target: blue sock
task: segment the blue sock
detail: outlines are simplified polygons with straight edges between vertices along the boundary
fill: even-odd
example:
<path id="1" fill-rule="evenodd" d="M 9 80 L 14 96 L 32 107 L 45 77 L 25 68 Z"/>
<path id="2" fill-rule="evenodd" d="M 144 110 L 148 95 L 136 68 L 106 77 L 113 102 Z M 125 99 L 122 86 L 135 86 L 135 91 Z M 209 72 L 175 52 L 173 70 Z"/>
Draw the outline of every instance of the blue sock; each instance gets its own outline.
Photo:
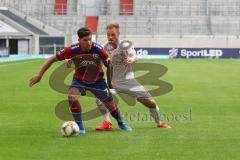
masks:
<path id="1" fill-rule="evenodd" d="M 122 123 L 123 121 L 122 117 L 121 116 L 119 108 L 117 107 L 116 109 L 110 112 L 112 116 L 116 119 L 118 123 Z"/>
<path id="2" fill-rule="evenodd" d="M 71 112 L 75 121 L 78 125 L 80 130 L 84 130 L 84 126 L 82 120 L 82 112 L 80 104 L 78 101 L 79 100 L 74 101 L 70 101 L 69 99 L 69 104 Z"/>

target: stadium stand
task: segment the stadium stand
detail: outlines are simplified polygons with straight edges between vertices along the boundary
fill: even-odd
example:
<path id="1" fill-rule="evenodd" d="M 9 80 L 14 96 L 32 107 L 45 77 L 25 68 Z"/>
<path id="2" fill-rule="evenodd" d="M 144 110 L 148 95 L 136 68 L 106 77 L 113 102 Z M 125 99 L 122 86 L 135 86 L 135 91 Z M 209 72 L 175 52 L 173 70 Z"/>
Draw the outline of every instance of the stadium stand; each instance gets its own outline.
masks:
<path id="1" fill-rule="evenodd" d="M 98 25 L 98 16 L 86 16 L 86 18 L 85 25 L 91 29 L 94 34 L 97 33 Z"/>
<path id="2" fill-rule="evenodd" d="M 216 34 L 227 35 L 229 34 L 236 35 L 237 30 L 239 34 L 239 27 L 237 27 L 233 30 L 228 31 L 224 29 L 229 27 L 222 27 L 222 25 L 234 26 L 239 25 L 240 3 L 238 0 L 231 0 L 227 1 L 219 0 L 163 0 L 139 0 L 135 1 L 131 0 L 109 1 L 110 0 L 95 0 L 96 2 L 92 4 L 92 1 L 76 0 L 69 1 L 65 0 L 42 0 L 38 1 L 30 0 L 24 0 L 20 1 L 14 0 L 1 0 L 1 4 L 4 6 L 15 8 L 27 15 L 34 17 L 48 24 L 54 25 L 54 27 L 58 27 L 58 22 L 67 20 L 79 24 L 84 24 L 85 16 L 98 16 L 100 21 L 102 20 L 104 25 L 110 20 L 123 21 L 122 17 L 127 16 L 127 15 L 132 18 L 125 18 L 125 23 L 138 21 L 140 16 L 139 24 L 144 20 L 145 23 L 149 23 L 149 26 L 152 26 L 150 32 L 161 35 L 168 34 L 178 35 L 182 34 L 193 35 L 197 34 L 206 35 Z M 175 29 L 166 30 L 166 31 L 160 29 L 162 25 L 170 25 L 174 25 Z M 54 17 L 58 17 L 62 16 L 69 15 L 58 21 Z M 59 24 L 60 30 L 65 31 L 61 24 Z M 96 14 L 94 15 L 89 11 L 94 9 Z M 182 29 L 184 27 L 184 32 L 176 32 Z M 139 34 L 139 31 L 131 33 L 134 34 Z M 99 25 L 101 32 L 101 21 Z M 79 19 L 75 19 L 77 15 Z M 200 22 L 196 22 L 198 18 Z M 199 27 L 202 30 L 199 32 Z M 229 20 L 230 16 L 232 20 Z M 128 27 L 132 29 L 132 26 Z M 69 30 L 73 30 L 70 27 Z"/>
<path id="3" fill-rule="evenodd" d="M 55 1 L 54 10 L 54 14 L 57 15 L 66 15 L 67 13 L 67 0 L 57 0 Z"/>
<path id="4" fill-rule="evenodd" d="M 39 29 L 30 23 L 24 20 L 10 11 L 8 10 L 0 10 L 0 14 L 1 14 L 5 16 L 10 19 L 26 28 L 32 32 L 39 35 L 46 35 L 48 34 L 43 31 Z"/>
<path id="5" fill-rule="evenodd" d="M 52 27 L 45 24 L 40 21 L 30 17 L 12 8 L 2 7 L 0 9 L 0 25 L 1 29 L 0 33 L 1 49 L 1 54 L 0 56 L 5 55 L 5 51 L 9 51 L 7 55 L 24 55 L 44 53 L 44 54 L 56 52 L 54 51 L 58 48 L 62 48 L 65 44 L 65 37 L 63 33 L 55 28 Z"/>
<path id="6" fill-rule="evenodd" d="M 120 10 L 119 14 L 122 15 L 133 15 L 133 0 L 120 0 Z"/>
<path id="7" fill-rule="evenodd" d="M 105 27 L 107 23 L 114 21 L 118 22 L 121 27 L 121 37 L 133 40 L 137 46 L 164 47 L 181 47 L 185 46 L 192 47 L 234 47 L 239 43 L 240 27 L 240 0 L 160 0 L 100 0 L 20 0 L 0 0 L 0 6 L 14 9 L 28 17 L 41 22 L 45 26 L 49 26 L 63 32 L 65 36 L 65 44 L 69 44 L 75 41 L 77 37 L 75 34 L 79 27 L 86 25 L 93 29 L 96 33 L 97 41 L 102 43 L 106 40 L 105 31 Z M 148 43 L 144 41 L 138 37 L 148 39 Z M 214 44 L 211 39 L 215 40 Z"/>

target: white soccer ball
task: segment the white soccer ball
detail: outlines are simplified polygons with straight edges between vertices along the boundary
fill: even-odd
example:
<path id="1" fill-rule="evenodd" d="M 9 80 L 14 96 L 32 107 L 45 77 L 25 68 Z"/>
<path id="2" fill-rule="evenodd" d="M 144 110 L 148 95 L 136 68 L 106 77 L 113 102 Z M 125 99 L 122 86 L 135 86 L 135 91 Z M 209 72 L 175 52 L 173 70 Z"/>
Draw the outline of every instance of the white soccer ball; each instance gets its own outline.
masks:
<path id="1" fill-rule="evenodd" d="M 61 132 L 64 137 L 72 137 L 77 136 L 80 132 L 79 128 L 76 122 L 72 121 L 66 121 L 68 122 L 64 122 L 61 128 Z"/>

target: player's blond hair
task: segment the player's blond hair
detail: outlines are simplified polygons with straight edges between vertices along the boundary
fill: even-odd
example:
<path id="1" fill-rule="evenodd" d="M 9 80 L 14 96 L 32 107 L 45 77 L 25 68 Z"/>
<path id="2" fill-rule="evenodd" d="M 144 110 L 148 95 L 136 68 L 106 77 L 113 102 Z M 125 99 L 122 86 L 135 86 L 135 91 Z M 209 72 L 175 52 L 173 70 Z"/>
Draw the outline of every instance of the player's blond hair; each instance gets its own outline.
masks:
<path id="1" fill-rule="evenodd" d="M 120 28 L 118 23 L 114 22 L 113 23 L 109 23 L 106 28 L 106 29 L 110 29 L 114 28 L 118 30 L 120 29 L 118 28 Z"/>

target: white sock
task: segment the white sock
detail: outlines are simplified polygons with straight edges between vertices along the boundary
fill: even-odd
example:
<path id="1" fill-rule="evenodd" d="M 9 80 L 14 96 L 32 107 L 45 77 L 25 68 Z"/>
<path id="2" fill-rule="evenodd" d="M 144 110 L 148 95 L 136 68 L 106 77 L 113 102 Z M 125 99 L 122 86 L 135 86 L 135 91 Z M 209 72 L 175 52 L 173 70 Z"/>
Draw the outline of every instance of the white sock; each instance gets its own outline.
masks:
<path id="1" fill-rule="evenodd" d="M 111 122 L 110 115 L 109 111 L 108 110 L 102 102 L 98 99 L 96 99 L 96 102 L 99 109 L 104 118 L 105 121 Z"/>
<path id="2" fill-rule="evenodd" d="M 111 122 L 110 115 L 110 113 L 108 112 L 103 115 L 104 116 L 104 120 L 110 122 Z"/>
<path id="3" fill-rule="evenodd" d="M 151 108 L 149 109 L 150 113 L 150 114 L 157 124 L 158 126 L 160 124 L 161 120 L 159 107 L 157 105 L 155 108 Z"/>

